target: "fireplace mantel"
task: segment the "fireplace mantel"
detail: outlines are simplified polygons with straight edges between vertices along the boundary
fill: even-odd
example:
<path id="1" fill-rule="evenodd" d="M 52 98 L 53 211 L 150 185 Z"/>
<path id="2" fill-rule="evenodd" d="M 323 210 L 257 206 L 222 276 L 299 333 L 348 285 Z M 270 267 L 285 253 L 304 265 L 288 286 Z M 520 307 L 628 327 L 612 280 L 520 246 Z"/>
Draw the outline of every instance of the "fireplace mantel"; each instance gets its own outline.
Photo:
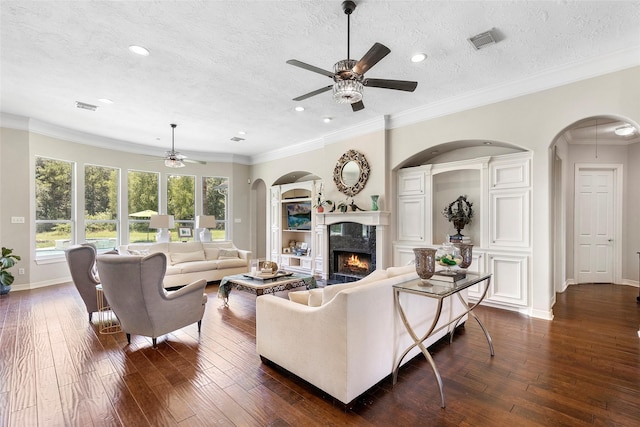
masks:
<path id="1" fill-rule="evenodd" d="M 323 277 L 325 280 L 328 276 L 329 271 L 328 254 L 329 254 L 328 243 L 329 226 L 335 224 L 349 222 L 376 227 L 376 269 L 384 269 L 390 266 L 390 258 L 389 249 L 391 246 L 388 235 L 389 235 L 388 228 L 390 221 L 390 212 L 378 211 L 352 211 L 350 212 L 342 212 L 316 213 L 315 220 L 316 228 L 323 237 L 320 239 L 322 248 L 318 253 L 322 253 Z"/>
<path id="2" fill-rule="evenodd" d="M 325 225 L 330 225 L 343 222 L 352 222 L 365 225 L 378 226 L 385 226 L 389 225 L 390 212 L 376 211 L 354 211 L 350 212 L 344 212 L 316 213 L 316 225 L 322 226 Z"/>

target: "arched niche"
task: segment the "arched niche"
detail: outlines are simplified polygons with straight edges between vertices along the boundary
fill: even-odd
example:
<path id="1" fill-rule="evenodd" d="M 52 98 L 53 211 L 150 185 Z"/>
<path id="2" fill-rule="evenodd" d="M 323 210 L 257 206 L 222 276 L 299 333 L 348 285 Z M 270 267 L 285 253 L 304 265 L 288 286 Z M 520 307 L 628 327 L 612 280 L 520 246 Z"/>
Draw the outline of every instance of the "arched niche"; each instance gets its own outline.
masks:
<path id="1" fill-rule="evenodd" d="M 291 171 L 282 175 L 271 184 L 274 185 L 278 185 L 289 184 L 299 182 L 304 182 L 308 181 L 321 180 L 318 176 L 307 171 Z"/>

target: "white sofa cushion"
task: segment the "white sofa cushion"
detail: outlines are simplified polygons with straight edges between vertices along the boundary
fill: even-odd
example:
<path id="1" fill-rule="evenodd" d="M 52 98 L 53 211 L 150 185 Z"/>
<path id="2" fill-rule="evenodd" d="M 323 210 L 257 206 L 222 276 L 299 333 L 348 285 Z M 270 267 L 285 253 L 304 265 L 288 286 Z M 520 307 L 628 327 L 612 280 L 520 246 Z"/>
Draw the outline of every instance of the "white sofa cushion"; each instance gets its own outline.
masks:
<path id="1" fill-rule="evenodd" d="M 239 258 L 231 258 L 227 259 L 219 258 L 217 262 L 217 267 L 218 269 L 222 269 L 247 266 L 247 264 L 246 260 Z"/>
<path id="2" fill-rule="evenodd" d="M 218 268 L 218 261 L 189 261 L 191 262 L 186 262 L 174 265 L 174 267 L 179 267 L 181 273 L 188 273 L 206 271 L 210 270 L 214 270 Z"/>
<path id="3" fill-rule="evenodd" d="M 204 249 L 205 255 L 205 259 L 208 260 L 217 260 L 219 255 L 219 248 L 209 248 L 205 247 Z"/>
<path id="4" fill-rule="evenodd" d="M 198 251 L 188 252 L 171 252 L 170 254 L 171 262 L 173 265 L 181 263 L 201 261 L 205 261 L 205 254 L 203 249 Z"/>
<path id="5" fill-rule="evenodd" d="M 384 279 L 388 277 L 387 271 L 383 270 L 375 270 L 375 271 L 366 276 L 358 281 L 341 284 L 326 286 L 323 290 L 322 295 L 321 306 L 327 303 L 333 299 L 337 293 L 345 289 L 349 289 Z"/>

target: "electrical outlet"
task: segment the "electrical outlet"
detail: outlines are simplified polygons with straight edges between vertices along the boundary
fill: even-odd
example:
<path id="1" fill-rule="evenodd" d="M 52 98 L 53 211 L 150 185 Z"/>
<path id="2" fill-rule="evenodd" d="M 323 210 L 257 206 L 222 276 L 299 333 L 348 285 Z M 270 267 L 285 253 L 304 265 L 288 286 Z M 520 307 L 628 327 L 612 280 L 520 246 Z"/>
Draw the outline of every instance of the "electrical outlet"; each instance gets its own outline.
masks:
<path id="1" fill-rule="evenodd" d="M 18 274 L 20 275 L 24 275 L 25 273 L 25 269 L 23 268 L 19 268 L 18 270 Z"/>
<path id="2" fill-rule="evenodd" d="M 23 217 L 11 217 L 11 223 L 20 224 L 24 224 L 25 222 L 25 218 Z"/>

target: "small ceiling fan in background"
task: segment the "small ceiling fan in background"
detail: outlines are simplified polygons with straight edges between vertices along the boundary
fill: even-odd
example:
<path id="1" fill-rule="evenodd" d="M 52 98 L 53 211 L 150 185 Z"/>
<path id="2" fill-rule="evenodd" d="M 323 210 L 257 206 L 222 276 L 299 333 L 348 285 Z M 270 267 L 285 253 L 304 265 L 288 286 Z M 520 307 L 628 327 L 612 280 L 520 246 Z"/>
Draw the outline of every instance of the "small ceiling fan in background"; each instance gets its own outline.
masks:
<path id="1" fill-rule="evenodd" d="M 177 168 L 186 167 L 185 162 L 202 164 L 206 164 L 206 162 L 194 160 L 187 159 L 187 157 L 181 154 L 175 150 L 175 140 L 174 142 L 176 124 L 170 124 L 172 131 L 172 142 L 171 149 L 165 152 L 164 162 L 165 166 L 172 168 Z"/>
<path id="2" fill-rule="evenodd" d="M 412 92 L 417 88 L 417 82 L 411 81 L 365 78 L 364 74 L 386 56 L 390 53 L 390 49 L 380 43 L 375 43 L 365 55 L 358 61 L 350 59 L 350 16 L 356 7 L 355 2 L 349 0 L 342 2 L 342 8 L 347 17 L 347 59 L 337 62 L 334 66 L 334 73 L 294 59 L 285 61 L 289 64 L 332 78 L 334 82 L 333 84 L 311 92 L 293 99 L 295 101 L 300 101 L 333 89 L 333 99 L 339 103 L 350 103 L 354 112 L 364 109 L 364 105 L 362 101 L 364 86 L 382 88 Z"/>

